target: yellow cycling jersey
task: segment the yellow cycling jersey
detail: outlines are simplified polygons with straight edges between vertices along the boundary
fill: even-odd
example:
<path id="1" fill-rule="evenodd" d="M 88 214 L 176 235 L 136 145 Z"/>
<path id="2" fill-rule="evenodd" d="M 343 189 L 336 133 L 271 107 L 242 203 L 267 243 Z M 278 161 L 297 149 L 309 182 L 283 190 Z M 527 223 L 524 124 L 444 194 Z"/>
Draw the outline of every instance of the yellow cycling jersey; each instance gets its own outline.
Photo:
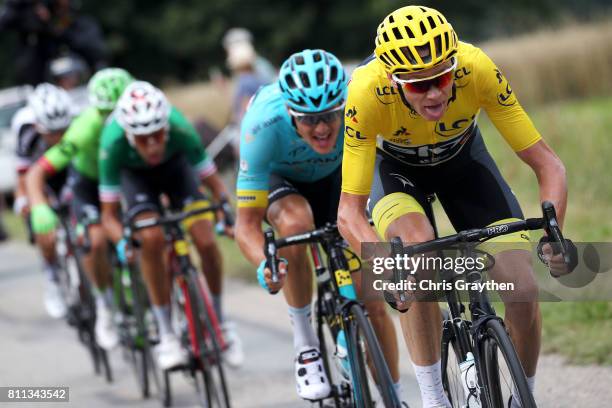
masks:
<path id="1" fill-rule="evenodd" d="M 506 79 L 487 55 L 481 50 L 471 44 L 460 42 L 457 54 L 458 64 L 454 74 L 454 83 L 447 110 L 439 121 L 427 121 L 406 104 L 391 82 L 379 61 L 373 57 L 363 65 L 355 69 L 349 84 L 345 115 L 345 131 L 342 182 L 342 192 L 365 195 L 370 193 L 377 147 L 402 163 L 413 166 L 432 166 L 450 160 L 457 155 L 466 142 L 475 132 L 477 117 L 481 108 L 485 109 L 489 117 L 514 151 L 518 152 L 536 143 L 541 137 L 531 121 L 521 106 Z"/>

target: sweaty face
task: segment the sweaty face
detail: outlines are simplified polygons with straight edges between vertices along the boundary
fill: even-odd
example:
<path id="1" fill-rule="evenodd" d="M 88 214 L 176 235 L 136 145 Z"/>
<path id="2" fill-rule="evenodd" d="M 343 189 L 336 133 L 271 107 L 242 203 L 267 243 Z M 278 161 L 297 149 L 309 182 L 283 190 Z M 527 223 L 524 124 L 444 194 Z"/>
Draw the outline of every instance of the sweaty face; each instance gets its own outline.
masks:
<path id="1" fill-rule="evenodd" d="M 413 84 L 402 84 L 395 81 L 395 86 L 401 88 L 407 100 L 416 111 L 420 115 L 428 121 L 436 121 L 442 118 L 448 107 L 448 101 L 451 95 L 453 83 L 453 70 L 443 73 L 452 67 L 453 62 L 450 60 L 438 66 L 417 73 L 403 74 L 398 74 L 397 77 L 402 80 L 411 80 L 423 78 L 431 78 L 427 80 L 417 82 Z"/>
<path id="2" fill-rule="evenodd" d="M 316 152 L 320 154 L 326 154 L 332 151 L 336 144 L 339 130 L 342 125 L 342 120 L 343 110 L 341 109 L 331 114 L 313 115 L 305 120 L 299 117 L 294 118 L 297 132 L 312 148 Z"/>
<path id="3" fill-rule="evenodd" d="M 161 129 L 150 134 L 134 136 L 134 147 L 146 163 L 153 166 L 161 163 L 164 157 L 166 145 L 166 129 Z"/>

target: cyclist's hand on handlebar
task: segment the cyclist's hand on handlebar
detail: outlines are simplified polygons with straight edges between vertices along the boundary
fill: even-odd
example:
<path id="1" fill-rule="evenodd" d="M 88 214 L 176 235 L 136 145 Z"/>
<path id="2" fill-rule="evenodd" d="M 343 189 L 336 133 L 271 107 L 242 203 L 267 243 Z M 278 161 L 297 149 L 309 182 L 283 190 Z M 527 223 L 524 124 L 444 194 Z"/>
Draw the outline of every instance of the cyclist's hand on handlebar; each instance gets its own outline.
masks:
<path id="1" fill-rule="evenodd" d="M 574 243 L 568 239 L 565 240 L 570 258 L 570 264 L 566 263 L 564 257 L 559 248 L 561 244 L 557 243 L 549 242 L 547 237 L 543 237 L 540 242 L 541 243 L 540 256 L 541 260 L 549 267 L 550 273 L 553 277 L 558 278 L 572 272 L 577 265 L 577 249 Z"/>
<path id="2" fill-rule="evenodd" d="M 224 221 L 223 220 L 218 222 L 215 225 L 215 230 L 218 235 L 223 235 L 229 238 L 234 239 L 234 227 L 230 225 L 229 225 Z"/>
<path id="3" fill-rule="evenodd" d="M 117 256 L 119 261 L 123 264 L 133 263 L 135 258 L 134 252 L 128 247 L 126 238 L 122 238 L 116 245 L 116 250 Z"/>
<path id="4" fill-rule="evenodd" d="M 45 203 L 46 204 L 39 204 L 32 207 L 31 212 L 31 218 L 32 228 L 35 234 L 46 234 L 54 231 L 57 226 L 59 222 L 57 215 L 49 205 Z"/>
<path id="5" fill-rule="evenodd" d="M 277 262 L 278 273 L 278 282 L 274 283 L 272 280 L 272 272 L 268 266 L 266 260 L 262 261 L 258 268 L 257 273 L 258 281 L 261 287 L 267 290 L 269 293 L 274 294 L 278 293 L 283 286 L 286 277 L 287 271 L 288 262 L 284 259 L 280 258 Z"/>

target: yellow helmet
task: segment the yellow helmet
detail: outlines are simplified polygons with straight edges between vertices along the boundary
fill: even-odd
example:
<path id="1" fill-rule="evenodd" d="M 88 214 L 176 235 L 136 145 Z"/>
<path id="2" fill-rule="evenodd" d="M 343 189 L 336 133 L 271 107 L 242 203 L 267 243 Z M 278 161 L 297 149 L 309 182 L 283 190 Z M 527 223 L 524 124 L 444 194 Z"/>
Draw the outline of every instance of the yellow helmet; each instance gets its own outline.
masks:
<path id="1" fill-rule="evenodd" d="M 457 50 L 457 36 L 451 25 L 441 13 L 434 9 L 421 6 L 406 6 L 394 11 L 385 18 L 378 28 L 375 43 L 375 55 L 384 66 L 387 73 L 409 73 L 431 68 L 449 59 Z"/>

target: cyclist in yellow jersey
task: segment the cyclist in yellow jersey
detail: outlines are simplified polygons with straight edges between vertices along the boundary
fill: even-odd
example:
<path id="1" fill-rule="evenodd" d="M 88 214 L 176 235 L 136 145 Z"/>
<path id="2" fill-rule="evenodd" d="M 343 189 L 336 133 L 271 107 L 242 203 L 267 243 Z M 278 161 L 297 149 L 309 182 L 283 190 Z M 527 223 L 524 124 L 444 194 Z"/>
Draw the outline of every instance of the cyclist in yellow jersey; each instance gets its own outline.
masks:
<path id="1" fill-rule="evenodd" d="M 346 108 L 342 187 L 338 218 L 340 231 L 355 250 L 360 250 L 360 244 L 399 237 L 405 242 L 423 242 L 434 238 L 427 195 L 436 194 L 455 229 L 477 228 L 523 217 L 519 204 L 486 149 L 477 125 L 477 117 L 482 108 L 520 159 L 532 168 L 538 180 L 541 200 L 551 201 L 555 206 L 560 222 L 564 219 L 567 197 L 565 169 L 561 161 L 543 140 L 522 108 L 506 79 L 486 54 L 475 46 L 458 41 L 456 33 L 443 15 L 434 9 L 418 6 L 409 6 L 398 9 L 386 17 L 377 29 L 375 54 L 354 71 L 349 87 Z M 541 316 L 536 300 L 537 290 L 529 253 L 525 248 L 530 236 L 524 231 L 510 237 L 517 247 L 496 254 L 497 263 L 491 274 L 496 281 L 514 282 L 513 298 L 502 296 L 506 307 L 505 320 L 532 390 L 540 346 Z M 397 309 L 411 309 L 401 317 L 404 335 L 415 369 L 425 407 L 450 407 L 442 387 L 440 368 L 440 313 L 437 303 L 418 302 L 411 305 L 396 304 Z M 370 227 L 364 211 L 367 205 L 379 235 Z M 515 397 L 509 406 L 519 406 Z"/>

